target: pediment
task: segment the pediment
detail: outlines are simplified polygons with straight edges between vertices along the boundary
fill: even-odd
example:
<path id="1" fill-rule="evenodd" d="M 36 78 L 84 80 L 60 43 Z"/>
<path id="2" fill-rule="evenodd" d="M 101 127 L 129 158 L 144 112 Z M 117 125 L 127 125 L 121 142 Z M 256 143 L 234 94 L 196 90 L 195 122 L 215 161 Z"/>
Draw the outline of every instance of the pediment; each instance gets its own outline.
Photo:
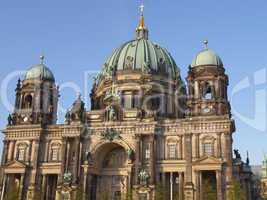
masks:
<path id="1" fill-rule="evenodd" d="M 5 167 L 6 168 L 23 168 L 23 169 L 27 167 L 24 163 L 14 160 L 15 161 L 12 161 L 6 164 Z"/>
<path id="2" fill-rule="evenodd" d="M 222 160 L 211 156 L 207 156 L 203 157 L 199 159 L 194 161 L 194 164 L 199 164 L 197 165 L 201 164 L 199 165 L 204 164 L 215 164 L 222 163 Z"/>

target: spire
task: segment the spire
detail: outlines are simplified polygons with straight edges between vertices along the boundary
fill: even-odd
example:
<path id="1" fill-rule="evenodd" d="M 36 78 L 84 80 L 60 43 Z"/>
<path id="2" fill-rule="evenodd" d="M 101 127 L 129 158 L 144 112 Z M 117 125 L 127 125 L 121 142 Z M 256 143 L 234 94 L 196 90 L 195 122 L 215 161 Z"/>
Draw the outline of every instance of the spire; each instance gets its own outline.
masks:
<path id="1" fill-rule="evenodd" d="M 140 18 L 138 27 L 136 29 L 136 33 L 137 39 L 148 39 L 148 31 L 145 26 L 144 10 L 144 4 L 142 3 L 140 7 Z"/>

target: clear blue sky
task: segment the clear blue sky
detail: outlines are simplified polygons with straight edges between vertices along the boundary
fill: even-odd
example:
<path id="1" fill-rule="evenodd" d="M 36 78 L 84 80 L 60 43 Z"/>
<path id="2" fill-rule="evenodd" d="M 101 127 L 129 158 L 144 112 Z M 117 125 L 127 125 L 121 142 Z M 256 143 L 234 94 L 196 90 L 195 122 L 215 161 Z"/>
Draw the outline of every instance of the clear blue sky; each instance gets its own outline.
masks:
<path id="1" fill-rule="evenodd" d="M 1 83 L 7 75 L 15 70 L 25 70 L 31 65 L 39 62 L 39 54 L 44 53 L 46 57 L 46 63 L 53 71 L 58 84 L 74 81 L 84 90 L 84 71 L 91 70 L 98 70 L 112 51 L 122 43 L 134 37 L 134 31 L 138 21 L 138 12 L 137 8 L 140 3 L 136 0 L 100 0 L 78 1 L 49 0 L 41 1 L 32 0 L 22 1 L 1 1 L 0 6 L 0 79 Z M 145 0 L 145 7 L 146 24 L 150 31 L 150 39 L 160 44 L 168 49 L 174 57 L 182 72 L 183 78 L 185 78 L 188 66 L 196 53 L 202 49 L 202 40 L 208 38 L 210 42 L 209 46 L 221 56 L 230 79 L 229 96 L 232 92 L 232 89 L 242 80 L 247 77 L 250 82 L 250 86 L 235 94 L 232 100 L 232 107 L 244 117 L 253 119 L 256 104 L 255 95 L 259 92 L 266 93 L 266 80 L 254 86 L 254 73 L 267 67 L 267 0 L 261 0 L 224 0 L 220 1 L 208 0 L 199 1 L 195 0 Z M 259 105 L 259 111 L 256 118 L 256 125 L 252 126 L 253 122 L 247 123 L 235 116 L 237 130 L 234 137 L 234 147 L 239 148 L 245 159 L 246 150 L 249 150 L 253 164 L 261 163 L 263 152 L 267 152 L 267 131 L 263 128 L 266 124 L 266 98 L 263 94 L 258 99 Z M 63 89 L 61 93 L 60 103 L 64 106 L 69 106 L 74 101 L 76 94 L 69 89 Z M 8 112 L 1 99 L 0 106 L 0 128 L 4 129 Z M 9 100 L 14 102 L 16 80 L 13 80 L 9 86 Z M 82 93 L 88 99 L 90 83 L 87 92 Z M 263 76 L 264 70 L 258 73 Z M 62 122 L 62 112 L 59 118 Z"/>

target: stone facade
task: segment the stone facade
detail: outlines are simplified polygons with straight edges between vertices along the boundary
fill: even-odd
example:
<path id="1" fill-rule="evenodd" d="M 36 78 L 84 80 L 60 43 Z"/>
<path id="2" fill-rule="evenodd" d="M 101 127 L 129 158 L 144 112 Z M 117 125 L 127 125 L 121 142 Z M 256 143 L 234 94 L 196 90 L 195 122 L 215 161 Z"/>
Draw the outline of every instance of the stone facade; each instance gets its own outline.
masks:
<path id="1" fill-rule="evenodd" d="M 152 200 L 164 189 L 165 199 L 176 200 L 205 200 L 210 193 L 216 200 L 225 200 L 232 187 L 232 181 L 235 176 L 236 166 L 233 162 L 232 135 L 235 130 L 235 125 L 231 115 L 230 106 L 227 96 L 228 79 L 220 58 L 208 49 L 204 49 L 196 58 L 189 68 L 187 80 L 187 88 L 180 77 L 180 73 L 173 59 L 167 51 L 148 40 L 148 31 L 144 25 L 144 18 L 142 14 L 140 24 L 136 31 L 137 35 L 136 40 L 131 42 L 117 50 L 105 64 L 101 73 L 96 77 L 91 94 L 91 110 L 87 112 L 80 95 L 66 114 L 65 124 L 56 124 L 57 105 L 59 94 L 54 78 L 49 74 L 43 63 L 28 72 L 31 76 L 26 76 L 24 80 L 17 83 L 15 111 L 8 119 L 8 125 L 3 132 L 5 136 L 2 160 L 1 200 L 5 199 L 9 194 L 18 194 L 18 199 L 24 200 L 39 199 L 45 200 L 74 199 L 94 200 L 107 199 L 121 199 L 129 195 L 136 200 Z M 247 195 L 247 200 L 252 198 Z"/>

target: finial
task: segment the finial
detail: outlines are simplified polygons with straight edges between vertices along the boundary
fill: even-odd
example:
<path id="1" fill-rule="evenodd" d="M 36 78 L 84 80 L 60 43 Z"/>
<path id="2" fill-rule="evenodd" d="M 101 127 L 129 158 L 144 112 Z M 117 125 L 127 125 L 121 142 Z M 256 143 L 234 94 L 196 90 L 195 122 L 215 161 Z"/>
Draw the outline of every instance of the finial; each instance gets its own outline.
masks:
<path id="1" fill-rule="evenodd" d="M 144 29 L 145 28 L 144 13 L 144 6 L 143 1 L 140 6 L 140 18 L 139 27 L 137 28 L 141 29 Z"/>
<path id="2" fill-rule="evenodd" d="M 142 0 L 140 7 L 140 17 L 139 24 L 136 30 L 137 34 L 137 39 L 148 39 L 148 31 L 145 26 L 144 11 L 144 7 L 145 7 L 143 2 Z"/>
<path id="3" fill-rule="evenodd" d="M 204 40 L 203 42 L 205 46 L 205 49 L 208 49 L 208 45 L 209 41 L 208 40 Z"/>
<path id="4" fill-rule="evenodd" d="M 44 64 L 44 61 L 45 57 L 46 56 L 42 55 L 40 57 L 40 64 Z"/>

